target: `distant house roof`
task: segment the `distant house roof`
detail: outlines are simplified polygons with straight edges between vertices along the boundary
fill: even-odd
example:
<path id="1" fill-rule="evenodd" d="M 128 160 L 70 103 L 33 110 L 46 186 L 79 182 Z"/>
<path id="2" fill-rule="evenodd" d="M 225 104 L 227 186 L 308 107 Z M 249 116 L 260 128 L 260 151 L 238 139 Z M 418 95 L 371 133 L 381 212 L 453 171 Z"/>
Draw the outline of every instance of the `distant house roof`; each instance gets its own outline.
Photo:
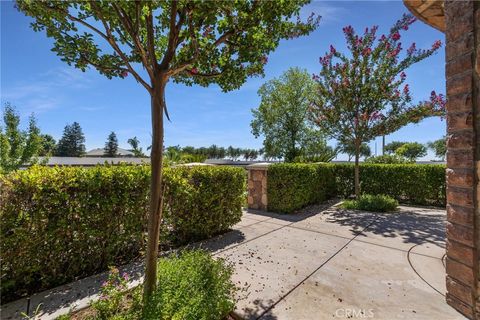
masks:
<path id="1" fill-rule="evenodd" d="M 84 155 L 87 157 L 100 157 L 104 155 L 104 149 L 102 148 L 97 148 L 89 151 Z M 120 157 L 133 157 L 134 155 L 134 153 L 128 150 L 120 148 L 118 148 L 117 151 L 117 155 Z"/>
<path id="2" fill-rule="evenodd" d="M 45 165 L 48 166 L 82 166 L 86 167 L 91 166 L 102 165 L 106 163 L 116 165 L 124 163 L 127 164 L 150 164 L 150 158 L 146 158 L 124 157 L 126 158 L 118 157 L 113 158 L 111 157 L 50 157 Z M 40 157 L 39 162 L 42 163 L 42 157 Z"/>

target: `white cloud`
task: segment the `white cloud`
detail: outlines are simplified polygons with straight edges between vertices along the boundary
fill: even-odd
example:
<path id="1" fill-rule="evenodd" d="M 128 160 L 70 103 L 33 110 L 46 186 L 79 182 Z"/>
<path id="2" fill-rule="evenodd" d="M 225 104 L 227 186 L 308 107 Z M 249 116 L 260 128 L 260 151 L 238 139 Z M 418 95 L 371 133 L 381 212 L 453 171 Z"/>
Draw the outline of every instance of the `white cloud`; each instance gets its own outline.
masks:
<path id="1" fill-rule="evenodd" d="M 83 89 L 91 86 L 92 81 L 87 75 L 72 68 L 64 67 L 62 68 L 55 68 L 44 73 L 39 74 L 28 79 L 6 85 L 2 84 L 2 101 L 11 103 L 19 107 L 21 113 L 29 114 L 30 113 L 41 113 L 61 106 L 65 99 L 63 91 L 67 89 Z"/>
<path id="2" fill-rule="evenodd" d="M 329 24 L 327 23 L 342 21 L 347 11 L 344 7 L 339 6 L 329 1 L 312 1 L 310 4 L 302 8 L 300 13 L 300 17 L 304 20 L 308 18 L 312 12 L 317 16 L 321 16 L 320 24 Z"/>

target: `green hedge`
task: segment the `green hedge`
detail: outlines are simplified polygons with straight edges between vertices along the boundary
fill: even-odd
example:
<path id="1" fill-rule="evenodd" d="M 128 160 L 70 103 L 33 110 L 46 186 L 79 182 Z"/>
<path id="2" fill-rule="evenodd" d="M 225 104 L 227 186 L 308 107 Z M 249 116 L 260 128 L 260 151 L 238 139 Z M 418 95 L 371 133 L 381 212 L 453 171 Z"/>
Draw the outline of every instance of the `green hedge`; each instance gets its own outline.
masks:
<path id="1" fill-rule="evenodd" d="M 331 164 L 300 164 L 274 164 L 269 167 L 267 177 L 267 188 L 268 210 L 276 212 L 289 213 L 311 204 L 318 203 L 327 199 L 335 194 L 334 166 Z"/>
<path id="2" fill-rule="evenodd" d="M 60 167 L 56 168 L 34 167 L 28 170 L 15 172 L 0 178 L 0 213 L 1 235 L 0 248 L 2 256 L 1 277 L 1 301 L 12 300 L 20 295 L 46 289 L 106 269 L 111 265 L 119 265 L 140 256 L 145 246 L 148 207 L 150 166 L 100 166 L 88 169 Z M 187 168 L 165 168 L 165 209 L 162 230 L 162 239 L 173 240 L 178 243 L 209 237 L 227 229 L 241 220 L 241 209 L 245 196 L 245 174 L 243 169 L 227 167 L 201 167 Z"/>
<path id="3" fill-rule="evenodd" d="M 396 199 L 402 203 L 421 205 L 446 206 L 446 165 L 415 164 L 361 164 L 360 169 L 361 192 L 367 194 L 382 194 L 387 195 Z M 339 196 L 346 197 L 354 194 L 354 164 L 335 164 L 335 171 L 337 191 Z"/>
<path id="4" fill-rule="evenodd" d="M 335 195 L 346 197 L 354 194 L 354 164 L 276 164 L 270 166 L 268 172 L 267 190 L 268 198 L 268 210 L 283 213 L 290 213 L 311 204 L 315 204 Z M 446 188 L 445 165 L 395 164 L 361 164 L 360 169 L 361 191 L 367 194 L 383 194 L 394 198 L 403 203 L 422 205 L 446 206 Z"/>

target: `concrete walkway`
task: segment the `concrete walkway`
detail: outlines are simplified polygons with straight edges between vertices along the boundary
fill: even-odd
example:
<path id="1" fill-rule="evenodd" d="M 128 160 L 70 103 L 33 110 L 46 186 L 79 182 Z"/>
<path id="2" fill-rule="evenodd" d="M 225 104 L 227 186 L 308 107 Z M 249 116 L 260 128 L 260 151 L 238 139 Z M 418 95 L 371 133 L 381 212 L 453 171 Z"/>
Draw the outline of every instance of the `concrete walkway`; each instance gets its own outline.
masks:
<path id="1" fill-rule="evenodd" d="M 383 214 L 344 210 L 326 205 L 311 207 L 296 215 L 282 215 L 249 210 L 245 212 L 241 221 L 231 232 L 196 245 L 212 251 L 214 255 L 225 259 L 235 265 L 234 280 L 241 289 L 238 293 L 239 300 L 235 314 L 244 319 L 418 319 L 466 319 L 445 303 L 444 234 L 445 210 L 403 207 L 397 213 Z M 73 306 L 81 308 L 94 298 L 105 275 L 99 275 L 54 290 L 38 294 L 31 298 L 31 309 L 43 301 L 41 319 L 51 319 L 67 311 Z M 25 310 L 26 300 L 3 305 L 1 319 L 17 319 L 20 312 Z M 142 264 L 133 264 L 124 268 L 135 274 L 135 281 L 132 285 L 141 281 Z"/>

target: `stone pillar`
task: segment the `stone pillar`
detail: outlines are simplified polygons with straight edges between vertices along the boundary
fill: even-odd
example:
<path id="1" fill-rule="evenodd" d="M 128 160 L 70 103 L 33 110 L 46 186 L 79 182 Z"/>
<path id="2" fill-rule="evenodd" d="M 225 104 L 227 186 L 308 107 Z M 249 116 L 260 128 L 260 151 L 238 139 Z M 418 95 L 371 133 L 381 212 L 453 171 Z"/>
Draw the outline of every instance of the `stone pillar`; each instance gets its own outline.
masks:
<path id="1" fill-rule="evenodd" d="M 480 173 L 480 106 L 479 85 L 480 57 L 480 2 L 472 0 L 460 1 L 450 1 L 445 1 L 446 38 L 447 120 L 447 256 L 446 260 L 447 284 L 447 301 L 450 305 L 470 319 L 480 319 L 479 281 L 480 215 L 479 211 L 480 189 L 479 181 Z"/>
<path id="2" fill-rule="evenodd" d="M 269 163 L 258 163 L 247 166 L 248 174 L 248 208 L 252 209 L 256 209 L 266 211 L 268 206 L 267 191 L 267 175 Z"/>

